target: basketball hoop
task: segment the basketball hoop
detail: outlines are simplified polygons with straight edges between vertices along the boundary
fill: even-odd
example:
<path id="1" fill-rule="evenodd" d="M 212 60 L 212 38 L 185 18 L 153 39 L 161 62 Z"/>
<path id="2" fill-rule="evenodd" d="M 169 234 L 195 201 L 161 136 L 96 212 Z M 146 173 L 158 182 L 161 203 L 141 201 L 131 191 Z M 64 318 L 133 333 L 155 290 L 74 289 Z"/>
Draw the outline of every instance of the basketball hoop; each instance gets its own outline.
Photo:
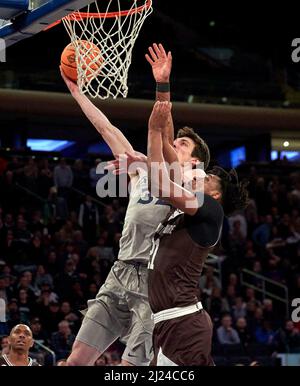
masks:
<path id="1" fill-rule="evenodd" d="M 94 98 L 99 97 L 103 99 L 110 97 L 116 98 L 119 96 L 126 98 L 128 91 L 127 81 L 128 77 L 128 72 L 132 58 L 132 51 L 136 40 L 143 24 L 148 15 L 152 12 L 152 0 L 127 0 L 125 4 L 129 3 L 128 9 L 124 11 L 124 0 L 101 0 L 87 6 L 87 9 L 83 12 L 78 11 L 71 14 L 62 19 L 65 28 L 68 33 L 75 48 L 78 77 L 77 83 L 81 92 Z M 90 53 L 89 50 L 84 50 L 80 49 L 82 40 L 90 42 L 92 47 L 94 43 L 99 49 L 99 56 L 93 57 L 92 61 L 87 59 Z M 99 68 L 95 72 L 95 64 L 98 64 Z"/>

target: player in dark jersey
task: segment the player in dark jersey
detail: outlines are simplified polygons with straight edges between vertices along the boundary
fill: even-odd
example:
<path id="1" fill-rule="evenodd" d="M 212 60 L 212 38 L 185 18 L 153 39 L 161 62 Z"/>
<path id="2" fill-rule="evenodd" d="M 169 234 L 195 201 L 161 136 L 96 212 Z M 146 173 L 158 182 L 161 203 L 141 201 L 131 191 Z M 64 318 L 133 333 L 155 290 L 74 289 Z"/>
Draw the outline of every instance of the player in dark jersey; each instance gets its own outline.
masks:
<path id="1" fill-rule="evenodd" d="M 37 362 L 33 361 L 29 356 L 29 349 L 33 346 L 34 342 L 32 335 L 31 329 L 27 326 L 23 324 L 17 324 L 11 331 L 9 338 L 9 352 L 0 356 L 0 366 L 40 366 Z"/>
<path id="2" fill-rule="evenodd" d="M 236 173 L 226 173 L 222 168 L 215 168 L 203 178 L 203 173 L 200 179 L 196 173 L 190 191 L 171 180 L 166 167 L 162 149 L 163 145 L 162 135 L 168 124 L 168 115 L 171 110 L 171 104 L 167 102 L 156 102 L 149 121 L 148 156 L 151 188 L 159 191 L 159 196 L 171 204 L 173 209 L 162 224 L 158 228 L 155 234 L 149 264 L 149 300 L 153 315 L 155 326 L 153 335 L 154 351 L 157 357 L 157 365 L 194 365 L 203 366 L 214 365 L 211 356 L 212 323 L 208 314 L 204 311 L 201 303 L 198 298 L 198 283 L 206 259 L 209 253 L 219 240 L 221 233 L 224 214 L 228 215 L 235 210 L 245 207 L 247 203 L 247 194 L 244 183 L 238 183 Z"/>

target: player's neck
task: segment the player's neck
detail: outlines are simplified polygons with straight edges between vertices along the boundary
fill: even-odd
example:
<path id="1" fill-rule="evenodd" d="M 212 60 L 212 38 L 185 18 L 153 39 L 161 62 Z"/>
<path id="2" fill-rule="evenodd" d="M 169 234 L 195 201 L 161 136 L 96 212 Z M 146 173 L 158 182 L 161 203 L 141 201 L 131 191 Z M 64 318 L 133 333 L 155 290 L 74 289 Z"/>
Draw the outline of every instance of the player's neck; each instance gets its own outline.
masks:
<path id="1" fill-rule="evenodd" d="M 11 364 L 15 366 L 28 366 L 29 362 L 28 355 L 28 353 L 24 352 L 20 352 L 11 350 L 7 356 L 8 359 Z"/>

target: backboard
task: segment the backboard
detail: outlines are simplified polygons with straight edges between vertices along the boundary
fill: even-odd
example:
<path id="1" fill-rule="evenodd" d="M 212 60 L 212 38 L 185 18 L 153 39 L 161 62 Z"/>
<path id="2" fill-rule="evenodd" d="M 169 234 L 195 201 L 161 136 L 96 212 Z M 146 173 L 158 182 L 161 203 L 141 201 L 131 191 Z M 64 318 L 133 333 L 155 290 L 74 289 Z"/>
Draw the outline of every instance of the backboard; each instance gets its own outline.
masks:
<path id="1" fill-rule="evenodd" d="M 95 1 L 96 0 L 18 0 L 2 1 L 0 0 L 0 38 L 4 40 L 7 47 L 42 31 L 47 28 L 47 26 L 69 14 Z"/>

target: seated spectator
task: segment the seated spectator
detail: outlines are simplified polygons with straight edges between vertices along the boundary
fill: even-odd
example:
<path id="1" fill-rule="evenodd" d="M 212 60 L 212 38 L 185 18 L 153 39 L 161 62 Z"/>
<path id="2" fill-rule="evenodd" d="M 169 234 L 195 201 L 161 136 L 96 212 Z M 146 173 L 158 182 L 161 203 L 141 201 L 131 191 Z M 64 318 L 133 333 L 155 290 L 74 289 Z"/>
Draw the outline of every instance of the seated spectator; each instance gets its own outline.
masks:
<path id="1" fill-rule="evenodd" d="M 47 355 L 43 347 L 39 346 L 41 345 L 45 346 L 49 346 L 49 340 L 44 328 L 42 328 L 42 325 L 40 320 L 37 316 L 30 321 L 30 326 L 35 345 L 31 348 L 31 356 L 37 360 L 40 364 L 45 364 L 45 360 Z"/>
<path id="2" fill-rule="evenodd" d="M 243 317 L 239 317 L 236 322 L 236 329 L 240 339 L 241 343 L 245 346 L 249 345 L 247 344 L 251 342 L 252 342 L 253 338 L 248 328 L 246 319 Z"/>
<path id="3" fill-rule="evenodd" d="M 8 336 L 3 336 L 1 337 L 0 350 L 0 356 L 5 355 L 3 354 L 8 354 L 9 350 L 9 341 Z"/>
<path id="4" fill-rule="evenodd" d="M 233 327 L 232 329 L 232 319 L 230 315 L 224 315 L 222 318 L 221 322 L 221 326 L 217 329 L 217 333 L 218 341 L 221 344 L 239 344 L 240 340 L 239 336 L 237 332 Z"/>
<path id="5" fill-rule="evenodd" d="M 47 283 L 51 288 L 53 285 L 53 279 L 51 275 L 46 272 L 45 267 L 41 264 L 37 266 L 37 269 L 34 282 L 34 287 L 39 289 L 39 293 L 40 292 L 42 285 Z"/>
<path id="6" fill-rule="evenodd" d="M 63 320 L 67 320 L 72 328 L 73 331 L 77 330 L 78 325 L 77 322 L 79 321 L 79 317 L 73 312 L 70 303 L 67 301 L 63 301 L 65 302 L 62 302 L 60 309 L 61 316 Z"/>
<path id="7" fill-rule="evenodd" d="M 255 331 L 255 337 L 257 342 L 263 344 L 268 345 L 272 345 L 274 342 L 275 331 L 273 330 L 271 322 L 266 320 L 262 320 L 262 325 L 257 327 Z"/>
<path id="8" fill-rule="evenodd" d="M 57 359 L 57 360 L 67 358 L 72 348 L 75 339 L 75 335 L 72 334 L 69 324 L 69 322 L 65 320 L 62 320 L 58 325 L 58 331 L 53 333 L 51 337 L 51 346 L 55 353 L 56 353 Z"/>
<path id="9" fill-rule="evenodd" d="M 228 303 L 226 299 L 222 297 L 221 290 L 220 288 L 216 287 L 212 288 L 212 292 L 211 296 L 206 299 L 206 307 L 214 323 L 218 322 L 223 314 L 230 311 L 230 308 Z"/>
<path id="10" fill-rule="evenodd" d="M 206 295 L 211 295 L 212 291 L 213 288 L 218 287 L 216 288 L 221 288 L 221 284 L 217 277 L 215 276 L 214 275 L 214 268 L 211 266 L 207 266 L 205 272 L 205 274 L 201 276 L 199 282 L 199 286 L 202 292 L 208 294 Z"/>
<path id="11" fill-rule="evenodd" d="M 85 202 L 80 205 L 79 213 L 78 222 L 83 231 L 84 236 L 87 241 L 94 243 L 96 239 L 96 235 L 97 229 L 99 225 L 99 213 L 97 205 L 93 201 L 91 196 L 86 196 Z"/>
<path id="12" fill-rule="evenodd" d="M 237 297 L 235 300 L 235 303 L 233 307 L 232 308 L 232 312 L 234 320 L 236 321 L 240 318 L 245 318 L 247 313 L 246 308 L 246 304 L 241 297 Z"/>
<path id="13" fill-rule="evenodd" d="M 281 328 L 277 331 L 274 339 L 277 345 L 278 349 L 279 352 L 294 353 L 300 353 L 300 333 L 298 329 L 294 325 L 293 321 L 289 320 L 287 320 L 285 324 L 284 328 Z"/>

